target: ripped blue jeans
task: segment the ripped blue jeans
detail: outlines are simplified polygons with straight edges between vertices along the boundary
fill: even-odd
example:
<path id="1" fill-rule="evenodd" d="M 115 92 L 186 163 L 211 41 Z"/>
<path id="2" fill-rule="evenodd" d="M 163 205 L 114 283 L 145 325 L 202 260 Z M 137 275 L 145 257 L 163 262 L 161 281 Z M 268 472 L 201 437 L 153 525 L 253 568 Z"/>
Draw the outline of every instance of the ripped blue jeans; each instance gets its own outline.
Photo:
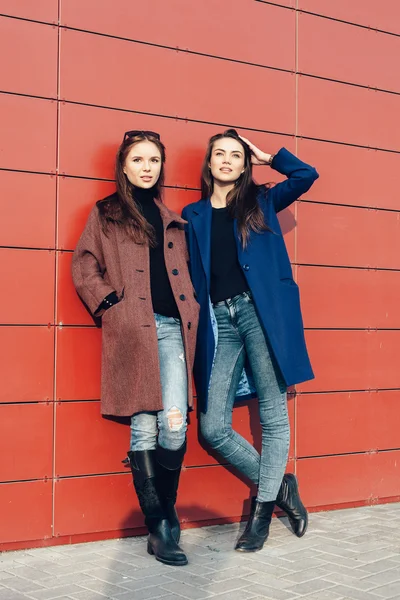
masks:
<path id="1" fill-rule="evenodd" d="M 179 319 L 154 314 L 156 323 L 162 392 L 163 410 L 156 412 L 143 412 L 133 415 L 131 419 L 131 435 L 130 450 L 135 451 L 152 450 L 156 448 L 157 440 L 159 445 L 168 450 L 178 450 L 185 441 L 187 426 L 187 396 L 188 398 L 186 364 L 180 323 Z"/>

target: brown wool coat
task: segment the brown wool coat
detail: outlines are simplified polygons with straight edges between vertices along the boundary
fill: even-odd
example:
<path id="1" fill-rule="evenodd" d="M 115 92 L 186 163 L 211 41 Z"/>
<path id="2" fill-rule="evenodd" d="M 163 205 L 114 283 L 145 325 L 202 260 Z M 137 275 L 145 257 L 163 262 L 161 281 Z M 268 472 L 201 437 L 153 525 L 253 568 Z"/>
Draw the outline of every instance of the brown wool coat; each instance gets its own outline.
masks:
<path id="1" fill-rule="evenodd" d="M 73 256 L 72 267 L 73 280 L 78 293 L 93 314 L 107 295 L 115 290 L 121 301 L 102 314 L 102 365 L 101 414 L 120 416 L 129 416 L 141 411 L 162 411 L 162 400 L 157 335 L 151 298 L 149 246 L 133 243 L 118 226 L 111 226 L 107 236 L 102 232 L 97 205 L 92 210 Z M 199 307 L 195 297 L 187 266 L 188 259 L 184 229 L 185 221 L 157 200 L 164 227 L 164 255 L 168 275 L 181 318 L 188 382 L 188 404 L 192 407 L 192 370 L 195 352 Z"/>

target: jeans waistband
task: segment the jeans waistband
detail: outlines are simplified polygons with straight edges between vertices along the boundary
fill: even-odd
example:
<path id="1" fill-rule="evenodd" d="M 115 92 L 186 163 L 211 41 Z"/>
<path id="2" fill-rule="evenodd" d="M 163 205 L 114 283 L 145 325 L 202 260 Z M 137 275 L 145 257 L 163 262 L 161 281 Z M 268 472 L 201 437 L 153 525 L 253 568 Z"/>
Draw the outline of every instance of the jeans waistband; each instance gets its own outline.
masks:
<path id="1" fill-rule="evenodd" d="M 250 291 L 247 291 L 240 294 L 230 298 L 225 298 L 227 299 L 212 304 L 213 308 L 224 305 L 230 305 L 235 302 L 241 298 L 246 298 L 251 300 L 252 299 L 252 295 Z"/>

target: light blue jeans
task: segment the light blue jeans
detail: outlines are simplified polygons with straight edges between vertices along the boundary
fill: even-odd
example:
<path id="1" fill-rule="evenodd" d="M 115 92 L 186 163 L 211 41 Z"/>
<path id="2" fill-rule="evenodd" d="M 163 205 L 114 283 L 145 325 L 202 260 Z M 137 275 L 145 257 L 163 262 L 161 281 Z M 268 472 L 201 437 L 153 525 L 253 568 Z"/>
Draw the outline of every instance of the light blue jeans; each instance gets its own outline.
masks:
<path id="1" fill-rule="evenodd" d="M 131 437 L 130 450 L 135 451 L 152 450 L 156 448 L 157 440 L 159 445 L 168 450 L 178 450 L 185 441 L 187 426 L 187 378 L 186 365 L 183 342 L 181 332 L 181 324 L 179 319 L 155 314 L 155 318 L 157 333 L 162 393 L 163 410 L 156 412 L 143 412 L 133 415 L 131 419 Z M 151 372 L 148 376 L 152 376 Z"/>
<path id="2" fill-rule="evenodd" d="M 218 345 L 210 385 L 207 414 L 202 413 L 200 420 L 202 434 L 206 441 L 231 464 L 258 486 L 257 500 L 264 502 L 276 500 L 287 463 L 290 435 L 287 407 L 287 389 L 279 370 L 275 365 L 250 294 L 246 292 L 235 297 L 216 304 L 214 308 L 218 326 Z M 232 412 L 237 388 L 246 359 L 250 364 L 257 393 L 262 436 L 261 456 L 248 441 L 232 429 Z"/>

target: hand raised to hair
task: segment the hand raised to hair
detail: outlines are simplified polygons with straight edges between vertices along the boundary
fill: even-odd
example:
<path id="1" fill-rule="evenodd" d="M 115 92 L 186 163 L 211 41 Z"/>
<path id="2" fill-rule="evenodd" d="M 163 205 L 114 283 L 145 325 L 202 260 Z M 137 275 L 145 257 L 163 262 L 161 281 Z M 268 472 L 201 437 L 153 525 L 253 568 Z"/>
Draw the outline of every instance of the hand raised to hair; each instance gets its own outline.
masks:
<path id="1" fill-rule="evenodd" d="M 246 138 L 240 135 L 239 136 L 249 147 L 251 151 L 251 161 L 253 165 L 270 165 L 273 155 L 261 151 L 258 147 L 253 144 Z"/>

